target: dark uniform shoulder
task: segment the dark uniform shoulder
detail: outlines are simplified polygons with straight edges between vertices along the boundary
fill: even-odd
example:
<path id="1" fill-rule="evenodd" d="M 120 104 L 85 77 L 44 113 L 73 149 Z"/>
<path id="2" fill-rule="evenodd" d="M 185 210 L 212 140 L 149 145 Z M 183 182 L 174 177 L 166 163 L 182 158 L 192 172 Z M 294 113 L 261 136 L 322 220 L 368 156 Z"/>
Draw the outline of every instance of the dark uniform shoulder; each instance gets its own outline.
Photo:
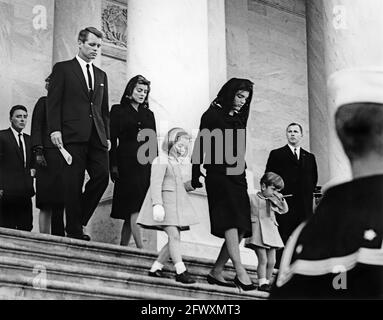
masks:
<path id="1" fill-rule="evenodd" d="M 383 295 L 381 285 L 372 290 L 372 286 L 380 281 L 371 282 L 371 275 L 375 270 L 377 274 L 382 275 L 383 260 L 379 261 L 377 254 L 381 249 L 383 230 L 381 215 L 383 208 L 383 200 L 381 194 L 383 186 L 383 175 L 358 179 L 332 187 L 325 192 L 324 196 L 312 217 L 295 231 L 286 245 L 281 263 L 277 282 L 274 297 L 300 296 L 305 297 L 329 297 L 334 296 L 345 297 L 348 293 L 350 297 L 368 295 Z M 334 274 L 347 272 L 350 288 L 345 292 L 334 290 L 332 286 Z M 369 283 L 369 287 L 364 288 L 364 283 Z"/>
<path id="2" fill-rule="evenodd" d="M 321 260 L 350 255 L 362 248 L 380 248 L 383 238 L 383 225 L 381 222 L 381 213 L 383 210 L 383 200 L 380 193 L 383 187 L 383 175 L 382 177 L 377 179 L 371 178 L 354 180 L 331 188 L 327 190 L 315 211 L 314 215 L 308 220 L 305 226 L 302 230 L 296 243 L 296 248 L 300 248 L 294 252 L 292 260 Z"/>

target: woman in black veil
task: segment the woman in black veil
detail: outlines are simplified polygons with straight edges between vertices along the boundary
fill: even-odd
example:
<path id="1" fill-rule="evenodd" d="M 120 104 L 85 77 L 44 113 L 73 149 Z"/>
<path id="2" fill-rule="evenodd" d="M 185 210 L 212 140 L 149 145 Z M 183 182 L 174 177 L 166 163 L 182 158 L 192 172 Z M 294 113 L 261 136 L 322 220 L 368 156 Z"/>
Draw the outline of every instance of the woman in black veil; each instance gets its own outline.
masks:
<path id="1" fill-rule="evenodd" d="M 223 268 L 230 257 L 232 261 L 236 272 L 234 283 L 243 290 L 255 290 L 256 286 L 251 280 L 241 262 L 239 245 L 242 239 L 251 235 L 250 203 L 247 191 L 245 155 L 246 137 L 246 128 L 253 91 L 253 84 L 250 80 L 244 79 L 232 78 L 223 86 L 209 108 L 202 116 L 198 135 L 193 152 L 192 186 L 196 188 L 203 187 L 199 179 L 202 174 L 199 167 L 203 163 L 206 170 L 206 176 L 205 181 L 208 200 L 211 229 L 212 234 L 225 240 L 218 257 L 213 268 L 207 276 L 208 283 L 224 286 L 234 286 L 234 284 L 226 281 L 223 275 Z"/>

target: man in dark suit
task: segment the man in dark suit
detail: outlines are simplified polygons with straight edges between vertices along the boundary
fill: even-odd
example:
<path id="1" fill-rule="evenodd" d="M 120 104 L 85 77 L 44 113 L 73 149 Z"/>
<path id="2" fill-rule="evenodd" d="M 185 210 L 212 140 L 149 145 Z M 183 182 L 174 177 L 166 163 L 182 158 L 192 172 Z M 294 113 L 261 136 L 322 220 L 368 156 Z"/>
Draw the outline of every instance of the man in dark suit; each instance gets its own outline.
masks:
<path id="1" fill-rule="evenodd" d="M 64 167 L 64 183 L 66 195 L 65 203 L 66 213 L 66 236 L 89 241 L 90 237 L 84 233 L 83 229 L 87 224 L 98 204 L 108 184 L 109 179 L 108 172 L 108 151 L 110 147 L 109 122 L 108 89 L 107 74 L 92 64 L 100 50 L 102 39 L 102 33 L 95 28 L 90 27 L 81 31 L 78 38 L 79 54 L 72 60 L 57 63 L 54 67 L 51 75 L 47 101 L 47 117 L 48 129 L 53 144 L 59 148 L 63 146 L 73 156 L 73 163 Z M 84 193 L 83 186 L 86 169 L 91 179 L 86 183 Z"/>
<path id="2" fill-rule="evenodd" d="M 275 172 L 283 178 L 285 186 L 283 190 L 283 195 L 292 195 L 286 198 L 289 208 L 289 212 L 284 215 L 278 215 L 277 220 L 281 237 L 285 244 L 289 237 L 296 227 L 312 215 L 313 211 L 313 193 L 318 179 L 316 159 L 314 155 L 300 147 L 303 134 L 302 126 L 297 123 L 290 123 L 286 129 L 286 133 L 288 144 L 283 147 L 271 151 L 267 163 L 265 172 Z M 277 264 L 279 263 L 282 253 L 282 249 L 277 252 Z"/>
<path id="3" fill-rule="evenodd" d="M 31 161 L 31 155 L 30 136 L 22 132 L 26 125 L 28 114 L 27 110 L 24 106 L 18 105 L 11 108 L 10 113 L 11 128 L 0 131 L 0 199 L 1 213 L 0 226 L 2 227 L 27 231 L 31 231 L 33 227 L 32 208 L 32 202 L 31 198 L 34 194 L 33 182 L 30 165 Z"/>

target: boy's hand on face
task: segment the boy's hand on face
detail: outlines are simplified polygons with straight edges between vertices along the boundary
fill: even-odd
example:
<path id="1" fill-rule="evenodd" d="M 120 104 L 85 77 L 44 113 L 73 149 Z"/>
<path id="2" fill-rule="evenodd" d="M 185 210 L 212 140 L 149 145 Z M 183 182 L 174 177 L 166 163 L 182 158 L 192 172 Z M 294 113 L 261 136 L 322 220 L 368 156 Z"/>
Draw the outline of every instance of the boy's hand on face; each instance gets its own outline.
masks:
<path id="1" fill-rule="evenodd" d="M 283 199 L 283 195 L 277 191 L 274 191 L 274 195 L 278 200 L 282 201 Z"/>

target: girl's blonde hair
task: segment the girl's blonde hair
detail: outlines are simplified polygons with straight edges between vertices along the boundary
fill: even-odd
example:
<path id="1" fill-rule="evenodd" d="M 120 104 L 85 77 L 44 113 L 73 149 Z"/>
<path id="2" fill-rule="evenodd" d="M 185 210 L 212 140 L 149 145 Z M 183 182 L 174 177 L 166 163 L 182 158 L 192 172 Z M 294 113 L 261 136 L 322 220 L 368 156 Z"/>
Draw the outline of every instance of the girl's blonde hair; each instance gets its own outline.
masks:
<path id="1" fill-rule="evenodd" d="M 191 137 L 184 129 L 178 127 L 170 129 L 166 135 L 162 144 L 162 150 L 167 154 L 169 154 L 173 147 L 180 137 L 184 137 L 185 136 L 190 139 Z"/>

